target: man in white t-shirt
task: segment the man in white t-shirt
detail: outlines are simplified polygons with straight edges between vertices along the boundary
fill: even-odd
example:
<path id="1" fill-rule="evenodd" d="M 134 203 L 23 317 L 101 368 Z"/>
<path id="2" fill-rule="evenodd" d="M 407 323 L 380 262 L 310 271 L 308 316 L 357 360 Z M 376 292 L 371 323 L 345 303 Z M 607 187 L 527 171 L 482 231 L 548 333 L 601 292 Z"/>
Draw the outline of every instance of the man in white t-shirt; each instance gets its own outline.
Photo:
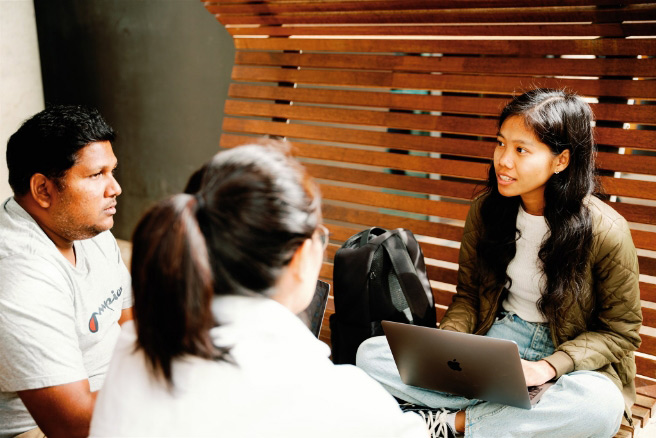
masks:
<path id="1" fill-rule="evenodd" d="M 98 390 L 102 385 L 121 324 L 132 318 L 132 295 L 129 274 L 122 260 L 116 241 L 110 232 L 116 210 L 116 198 L 122 191 L 114 176 L 117 160 L 111 148 L 115 133 L 96 110 L 69 105 L 50 107 L 27 120 L 9 140 L 7 146 L 8 179 L 15 195 L 0 204 L 0 438 L 17 436 L 86 437 Z"/>

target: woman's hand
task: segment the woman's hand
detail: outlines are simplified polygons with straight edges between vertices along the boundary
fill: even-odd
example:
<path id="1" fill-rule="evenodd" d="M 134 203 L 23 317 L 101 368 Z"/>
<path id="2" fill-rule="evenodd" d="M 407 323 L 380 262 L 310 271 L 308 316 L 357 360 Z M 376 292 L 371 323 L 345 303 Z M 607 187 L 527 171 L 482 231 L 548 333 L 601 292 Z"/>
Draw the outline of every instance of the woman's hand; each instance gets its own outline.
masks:
<path id="1" fill-rule="evenodd" d="M 547 361 L 541 360 L 534 362 L 521 359 L 521 363 L 527 386 L 538 386 L 550 380 L 556 376 L 556 371 Z"/>

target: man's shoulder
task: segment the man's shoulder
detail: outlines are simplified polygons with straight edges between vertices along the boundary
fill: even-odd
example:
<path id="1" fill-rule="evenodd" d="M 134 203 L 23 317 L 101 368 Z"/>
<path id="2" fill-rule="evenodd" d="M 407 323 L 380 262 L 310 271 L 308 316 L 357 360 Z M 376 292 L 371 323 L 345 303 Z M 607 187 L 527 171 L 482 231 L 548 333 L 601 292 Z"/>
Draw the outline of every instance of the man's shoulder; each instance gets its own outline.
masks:
<path id="1" fill-rule="evenodd" d="M 48 255 L 55 248 L 38 225 L 24 209 L 12 198 L 9 198 L 0 204 L 0 259 L 14 255 L 33 255 L 42 257 Z"/>

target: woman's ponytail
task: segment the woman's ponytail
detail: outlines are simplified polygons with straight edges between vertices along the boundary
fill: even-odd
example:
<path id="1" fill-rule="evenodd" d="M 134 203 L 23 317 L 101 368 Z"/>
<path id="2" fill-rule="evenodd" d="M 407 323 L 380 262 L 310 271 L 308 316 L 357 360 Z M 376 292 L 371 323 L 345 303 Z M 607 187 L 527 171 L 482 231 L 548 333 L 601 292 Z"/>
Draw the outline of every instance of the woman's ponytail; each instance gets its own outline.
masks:
<path id="1" fill-rule="evenodd" d="M 198 200 L 194 195 L 179 194 L 159 203 L 147 212 L 136 227 L 133 237 L 132 282 L 135 301 L 134 309 L 139 347 L 143 349 L 156 375 L 160 374 L 172 384 L 172 359 L 185 354 L 208 358 L 221 356 L 210 340 L 209 331 L 214 325 L 211 307 L 213 292 L 213 278 L 205 240 L 198 224 L 197 217 L 199 206 Z"/>

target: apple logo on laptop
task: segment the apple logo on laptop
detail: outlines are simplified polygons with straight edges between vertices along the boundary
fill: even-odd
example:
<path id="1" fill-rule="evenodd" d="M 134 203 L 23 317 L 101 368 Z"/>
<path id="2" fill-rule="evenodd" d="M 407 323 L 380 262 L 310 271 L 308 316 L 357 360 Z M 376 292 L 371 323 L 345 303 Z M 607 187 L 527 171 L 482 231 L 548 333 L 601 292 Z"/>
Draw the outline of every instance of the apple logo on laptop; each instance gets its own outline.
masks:
<path id="1" fill-rule="evenodd" d="M 458 371 L 462 371 L 460 364 L 455 358 L 454 360 L 450 361 L 447 362 L 448 366 L 453 370 Z"/>

